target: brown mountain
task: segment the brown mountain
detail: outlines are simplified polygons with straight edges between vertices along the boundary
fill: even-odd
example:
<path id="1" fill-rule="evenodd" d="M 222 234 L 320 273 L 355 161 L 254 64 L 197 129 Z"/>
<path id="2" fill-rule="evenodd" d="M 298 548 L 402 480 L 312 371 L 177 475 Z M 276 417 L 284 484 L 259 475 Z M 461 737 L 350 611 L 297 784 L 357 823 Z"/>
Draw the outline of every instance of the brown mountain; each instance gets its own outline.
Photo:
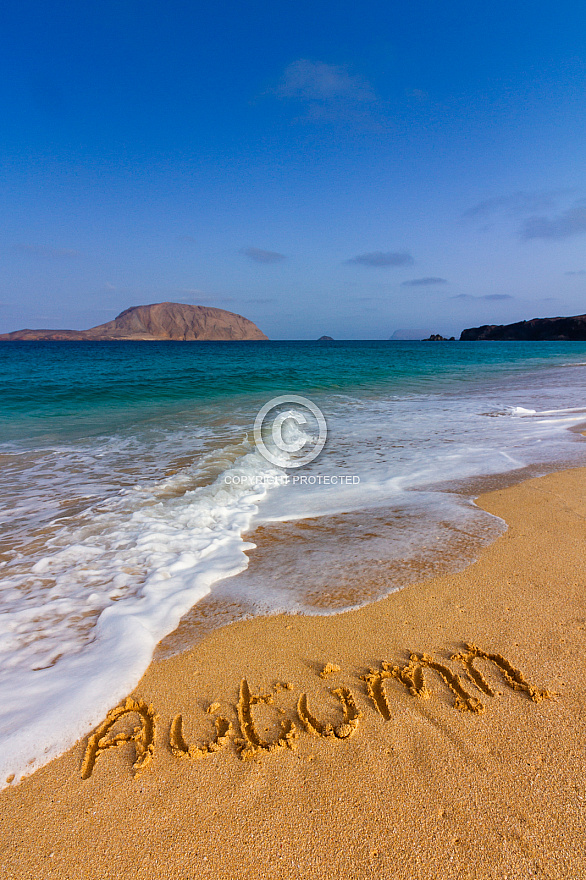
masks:
<path id="1" fill-rule="evenodd" d="M 138 340 L 219 341 L 230 340 L 267 340 L 265 334 L 251 321 L 237 314 L 217 308 L 165 302 L 156 304 L 131 307 L 122 312 L 113 320 L 84 331 L 66 330 L 36 330 L 26 329 L 0 335 L 0 340 L 51 340 L 55 341 Z"/>
<path id="2" fill-rule="evenodd" d="M 586 314 L 572 317 L 538 318 L 506 325 L 485 325 L 475 328 L 464 329 L 459 338 L 463 341 L 489 340 L 496 341 L 586 341 Z"/>

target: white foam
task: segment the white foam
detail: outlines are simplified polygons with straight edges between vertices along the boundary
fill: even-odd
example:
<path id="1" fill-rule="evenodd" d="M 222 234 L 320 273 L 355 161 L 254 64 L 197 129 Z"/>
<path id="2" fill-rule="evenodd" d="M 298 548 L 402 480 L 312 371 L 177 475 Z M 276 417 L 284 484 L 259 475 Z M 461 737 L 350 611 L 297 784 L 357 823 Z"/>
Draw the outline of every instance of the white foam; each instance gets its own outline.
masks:
<path id="1" fill-rule="evenodd" d="M 515 405 L 496 407 L 485 413 L 477 395 L 454 397 L 438 396 L 363 401 L 341 398 L 330 402 L 328 417 L 329 436 L 325 452 L 305 470 L 307 474 L 357 474 L 361 480 L 357 483 L 311 485 L 296 483 L 276 488 L 260 502 L 254 524 L 329 515 L 403 502 L 406 493 L 421 492 L 436 484 L 515 470 L 535 463 L 579 455 L 583 452 L 581 442 L 565 429 L 584 422 L 586 410 L 580 407 L 541 410 Z M 505 417 L 501 419 L 487 418 L 496 415 Z"/>
<path id="2" fill-rule="evenodd" d="M 249 479 L 276 473 L 256 452 L 247 452 L 230 467 L 230 474 L 250 478 L 239 485 L 227 484 L 222 476 L 209 485 L 177 493 L 178 485 L 186 481 L 185 473 L 147 489 L 141 486 L 107 502 L 100 511 L 90 510 L 73 528 L 67 525 L 58 530 L 33 566 L 20 559 L 5 568 L 4 608 L 0 621 L 0 781 L 14 774 L 16 782 L 57 755 L 94 727 L 107 711 L 134 688 L 147 667 L 157 642 L 176 627 L 182 615 L 208 592 L 214 582 L 242 571 L 248 563 L 244 551 L 252 546 L 241 539 L 266 489 Z"/>
<path id="3" fill-rule="evenodd" d="M 536 415 L 536 410 L 523 407 L 519 406 L 511 406 L 508 411 L 511 416 L 531 416 Z"/>

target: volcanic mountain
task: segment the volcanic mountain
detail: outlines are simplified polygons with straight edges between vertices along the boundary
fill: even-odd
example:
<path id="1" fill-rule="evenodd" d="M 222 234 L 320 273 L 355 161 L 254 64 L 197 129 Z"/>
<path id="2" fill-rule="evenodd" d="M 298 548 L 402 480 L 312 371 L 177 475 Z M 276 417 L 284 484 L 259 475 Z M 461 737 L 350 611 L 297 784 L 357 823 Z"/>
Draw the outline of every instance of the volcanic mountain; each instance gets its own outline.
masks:
<path id="1" fill-rule="evenodd" d="M 25 341 L 68 341 L 141 340 L 212 341 L 267 340 L 265 334 L 252 322 L 246 318 L 223 309 L 167 302 L 130 307 L 119 314 L 114 320 L 83 331 L 42 329 L 38 330 L 26 329 L 0 335 L 0 340 Z"/>

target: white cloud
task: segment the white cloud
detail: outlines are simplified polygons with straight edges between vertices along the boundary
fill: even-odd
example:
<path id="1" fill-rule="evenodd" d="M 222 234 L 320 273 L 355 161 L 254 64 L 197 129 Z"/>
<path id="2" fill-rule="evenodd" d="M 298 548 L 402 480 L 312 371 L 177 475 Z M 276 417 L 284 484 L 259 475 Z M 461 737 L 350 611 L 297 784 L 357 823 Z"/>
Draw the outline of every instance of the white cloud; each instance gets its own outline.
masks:
<path id="1" fill-rule="evenodd" d="M 495 197 L 481 201 L 464 212 L 463 218 L 473 220 L 484 220 L 497 214 L 503 214 L 511 216 L 516 216 L 554 209 L 561 197 L 566 196 L 575 190 L 563 189 L 552 189 L 530 192 L 520 191 L 504 196 Z"/>
<path id="2" fill-rule="evenodd" d="M 271 264 L 281 262 L 286 259 L 285 255 L 281 253 L 261 249 L 254 247 L 249 247 L 242 250 L 242 253 L 255 262 L 263 264 Z"/>
<path id="3" fill-rule="evenodd" d="M 410 265 L 414 262 L 413 257 L 407 252 L 386 252 L 376 251 L 358 255 L 345 261 L 349 265 L 355 264 L 379 268 L 396 267 Z"/>
<path id="4" fill-rule="evenodd" d="M 342 99 L 354 104 L 375 102 L 376 97 L 370 84 L 360 76 L 352 74 L 343 66 L 333 65 L 320 62 L 313 62 L 307 59 L 298 59 L 287 67 L 280 82 L 274 91 L 281 98 L 295 98 L 308 101 L 327 102 Z"/>
<path id="5" fill-rule="evenodd" d="M 541 216 L 533 216 L 526 219 L 523 224 L 520 231 L 521 237 L 526 240 L 535 239 L 563 239 L 576 235 L 586 233 L 586 198 L 577 201 L 568 209 L 553 217 Z"/>
<path id="6" fill-rule="evenodd" d="M 408 280 L 402 282 L 401 286 L 413 287 L 424 286 L 442 285 L 448 283 L 447 279 L 439 277 L 431 276 L 429 277 L 425 277 Z"/>

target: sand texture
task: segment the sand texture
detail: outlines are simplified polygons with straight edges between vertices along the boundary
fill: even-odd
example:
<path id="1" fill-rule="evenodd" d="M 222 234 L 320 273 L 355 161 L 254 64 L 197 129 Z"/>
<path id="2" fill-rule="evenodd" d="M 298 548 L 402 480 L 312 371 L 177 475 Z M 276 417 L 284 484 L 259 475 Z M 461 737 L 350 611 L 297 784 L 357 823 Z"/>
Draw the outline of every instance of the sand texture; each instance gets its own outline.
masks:
<path id="1" fill-rule="evenodd" d="M 134 693 L 89 737 L 30 778 L 0 794 L 0 864 L 4 878 L 146 878 L 245 880 L 399 878 L 424 880 L 586 877 L 586 470 L 570 470 L 482 496 L 479 505 L 505 519 L 510 529 L 463 572 L 414 585 L 361 610 L 329 617 L 278 617 L 239 622 L 212 633 L 191 651 L 152 664 Z"/>

